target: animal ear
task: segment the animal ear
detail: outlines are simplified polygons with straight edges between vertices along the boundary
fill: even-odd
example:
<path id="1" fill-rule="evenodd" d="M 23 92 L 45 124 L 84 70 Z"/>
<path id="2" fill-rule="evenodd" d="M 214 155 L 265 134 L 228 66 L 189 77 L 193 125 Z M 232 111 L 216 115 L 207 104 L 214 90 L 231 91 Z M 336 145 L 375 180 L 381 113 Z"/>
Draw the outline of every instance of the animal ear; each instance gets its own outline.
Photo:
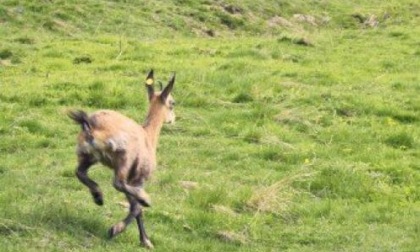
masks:
<path id="1" fill-rule="evenodd" d="M 153 89 L 154 80 L 154 73 L 153 69 L 151 69 L 147 76 L 145 84 L 148 92 L 149 101 L 153 97 L 154 93 L 154 87 Z"/>
<path id="2" fill-rule="evenodd" d="M 166 100 L 171 92 L 173 88 L 175 80 L 175 72 L 172 77 L 169 81 L 167 85 L 161 93 L 161 98 L 163 103 L 167 102 L 166 101 Z"/>

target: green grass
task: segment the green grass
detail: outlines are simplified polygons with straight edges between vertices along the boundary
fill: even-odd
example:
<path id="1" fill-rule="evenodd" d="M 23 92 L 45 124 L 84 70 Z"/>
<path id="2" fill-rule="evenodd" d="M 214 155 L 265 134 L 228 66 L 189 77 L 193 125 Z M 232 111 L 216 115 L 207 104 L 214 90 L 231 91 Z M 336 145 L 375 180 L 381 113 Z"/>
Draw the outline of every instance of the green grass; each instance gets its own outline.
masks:
<path id="1" fill-rule="evenodd" d="M 135 224 L 114 240 L 107 240 L 106 230 L 125 216 L 127 210 L 118 203 L 125 201 L 123 195 L 112 188 L 112 172 L 100 166 L 93 168 L 91 174 L 104 191 L 105 205 L 99 208 L 92 201 L 88 191 L 75 177 L 75 138 L 79 129 L 64 114 L 70 108 L 81 108 L 91 111 L 104 108 L 114 109 L 141 122 L 147 109 L 146 94 L 143 83 L 148 70 L 154 67 L 157 79 L 165 83 L 173 71 L 177 73 L 174 95 L 177 101 L 178 123 L 163 128 L 158 151 L 159 168 L 147 186 L 154 204 L 145 214 L 146 227 L 157 251 L 415 251 L 419 249 L 420 197 L 420 74 L 420 5 L 415 1 L 311 1 L 223 1 L 116 1 L 10 1 L 0 5 L 0 209 L 0 242 L 4 251 L 131 251 L 139 248 Z M 299 20 L 294 14 L 310 15 L 317 24 Z M 364 22 L 375 14 L 378 25 L 373 27 Z M 278 17 L 284 18 L 290 23 L 281 25 Z"/>

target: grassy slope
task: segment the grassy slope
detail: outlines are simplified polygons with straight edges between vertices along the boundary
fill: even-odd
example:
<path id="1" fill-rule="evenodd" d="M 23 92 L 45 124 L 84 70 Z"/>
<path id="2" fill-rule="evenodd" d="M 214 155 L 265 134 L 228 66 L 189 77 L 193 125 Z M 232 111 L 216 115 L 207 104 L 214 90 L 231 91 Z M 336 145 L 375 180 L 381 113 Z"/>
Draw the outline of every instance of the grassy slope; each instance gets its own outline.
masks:
<path id="1" fill-rule="evenodd" d="M 413 1 L 354 1 L 345 5 L 338 1 L 295 1 L 291 4 L 267 0 L 257 5 L 250 1 L 184 1 L 149 2 L 111 1 L 98 4 L 94 1 L 64 3 L 3 1 L 0 11 L 1 56 L 0 109 L 0 241 L 5 251 L 38 250 L 133 250 L 139 245 L 134 225 L 114 241 L 107 241 L 105 231 L 125 214 L 119 203 L 124 198 L 110 186 L 111 174 L 98 167 L 90 172 L 104 189 L 106 205 L 101 208 L 94 205 L 87 191 L 74 177 L 74 137 L 78 130 L 64 115 L 65 110 L 72 107 L 116 109 L 140 121 L 143 117 L 146 104 L 142 81 L 149 67 L 155 68 L 159 79 L 165 82 L 173 70 L 178 74 L 175 92 L 179 122 L 174 126 L 164 128 L 159 149 L 159 170 L 148 186 L 155 205 L 146 212 L 146 225 L 158 251 L 278 251 L 413 251 L 418 247 L 419 225 L 419 132 L 420 110 L 419 99 L 420 37 L 419 20 L 420 6 Z M 358 22 L 355 14 L 362 18 L 374 13 L 378 18 L 380 27 L 370 28 Z M 319 26 L 297 22 L 292 15 L 297 13 L 312 14 Z M 277 15 L 287 18 L 292 25 L 268 27 L 267 22 Z M 184 181 L 197 182 L 196 188 L 187 188 Z M 92 60 L 90 64 L 74 64 L 84 58 Z M 228 13 L 229 6 L 240 7 L 234 14 Z M 299 45 L 303 38 L 315 46 Z M 217 35 L 213 39 L 206 36 L 210 29 Z"/>

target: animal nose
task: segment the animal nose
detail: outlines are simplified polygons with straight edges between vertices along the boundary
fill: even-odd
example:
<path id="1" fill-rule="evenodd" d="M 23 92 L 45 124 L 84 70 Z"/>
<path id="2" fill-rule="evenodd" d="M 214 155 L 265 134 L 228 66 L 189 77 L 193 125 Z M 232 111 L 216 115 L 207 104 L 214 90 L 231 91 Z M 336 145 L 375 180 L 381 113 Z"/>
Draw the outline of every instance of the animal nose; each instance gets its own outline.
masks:
<path id="1" fill-rule="evenodd" d="M 174 112 L 172 110 L 172 113 L 168 114 L 167 121 L 167 123 L 172 124 L 174 124 L 176 119 L 176 116 Z"/>

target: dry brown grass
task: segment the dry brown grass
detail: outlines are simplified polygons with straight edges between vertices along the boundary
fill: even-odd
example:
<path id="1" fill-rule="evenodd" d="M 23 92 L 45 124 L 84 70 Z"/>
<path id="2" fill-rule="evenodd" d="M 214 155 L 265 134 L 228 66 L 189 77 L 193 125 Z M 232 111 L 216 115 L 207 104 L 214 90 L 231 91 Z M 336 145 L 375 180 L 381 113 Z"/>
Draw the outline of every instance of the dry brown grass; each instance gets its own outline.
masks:
<path id="1" fill-rule="evenodd" d="M 221 205 L 213 205 L 212 208 L 214 212 L 218 213 L 232 217 L 235 217 L 239 214 L 235 212 L 235 211 L 228 207 Z"/>
<path id="2" fill-rule="evenodd" d="M 262 186 L 256 190 L 247 203 L 248 207 L 258 212 L 270 213 L 281 214 L 287 212 L 292 206 L 294 201 L 293 199 L 299 195 L 300 191 L 292 187 L 292 183 L 295 181 L 301 180 L 313 175 L 313 173 L 303 173 L 292 176 L 288 176 L 268 186 Z"/>
<path id="3" fill-rule="evenodd" d="M 218 232 L 217 233 L 217 237 L 221 240 L 225 242 L 235 243 L 240 244 L 246 244 L 248 240 L 247 236 L 243 233 L 236 233 L 232 231 L 220 231 Z"/>

